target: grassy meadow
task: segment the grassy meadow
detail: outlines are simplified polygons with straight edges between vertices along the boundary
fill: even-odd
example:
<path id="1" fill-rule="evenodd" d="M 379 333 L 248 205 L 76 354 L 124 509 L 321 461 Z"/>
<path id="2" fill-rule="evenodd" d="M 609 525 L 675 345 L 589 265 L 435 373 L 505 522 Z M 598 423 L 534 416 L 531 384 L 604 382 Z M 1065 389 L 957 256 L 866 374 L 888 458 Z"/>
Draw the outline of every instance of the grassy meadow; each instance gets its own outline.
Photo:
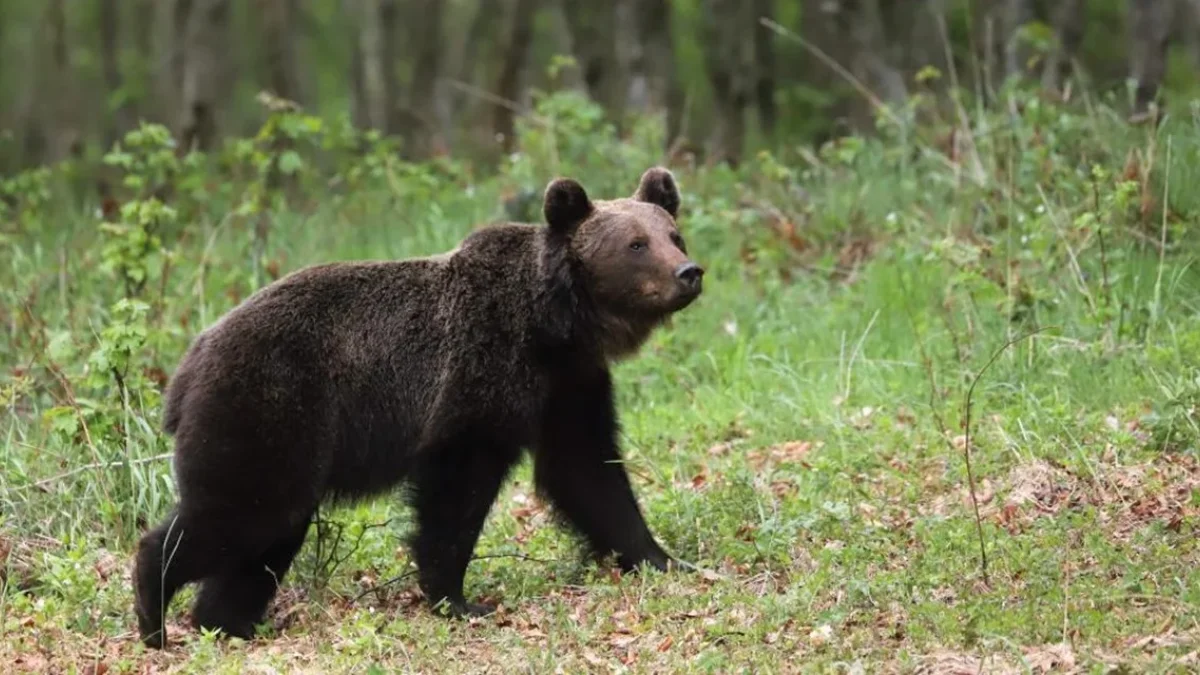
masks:
<path id="1" fill-rule="evenodd" d="M 402 537 L 410 524 L 404 506 L 386 499 L 322 514 L 262 628 L 263 639 L 246 642 L 195 633 L 187 622 L 192 586 L 170 607 L 169 650 L 145 650 L 137 640 L 129 575 L 135 541 L 171 504 L 170 440 L 160 430 L 162 386 L 193 335 L 256 288 L 300 266 L 332 260 L 427 255 L 449 249 L 474 228 L 504 218 L 539 219 L 541 188 L 556 175 L 576 176 L 596 198 L 632 193 L 642 169 L 662 161 L 660 125 L 649 119 L 618 139 L 586 100 L 568 93 L 547 97 L 521 127 L 520 151 L 489 174 L 454 160 L 404 165 L 379 138 L 352 136 L 344 124 L 276 110 L 257 137 L 238 140 L 211 157 L 176 157 L 163 130 L 147 126 L 115 147 L 104 170 L 117 186 L 109 202 L 92 198 L 87 168 L 70 164 L 17 176 L 0 187 L 0 662 L 20 672 L 126 673 L 381 672 L 1185 672 L 1200 666 L 1200 399 L 1200 114 L 1179 109 L 1159 127 L 1130 126 L 1101 100 L 1060 105 L 1014 90 L 996 110 L 914 108 L 881 123 L 878 136 L 758 155 L 735 168 L 672 164 L 685 196 L 681 224 L 692 256 L 707 268 L 705 294 L 632 360 L 616 366 L 624 452 L 652 528 L 670 552 L 705 569 L 700 574 L 619 575 L 584 561 L 532 491 L 526 463 L 493 508 L 466 580 L 468 595 L 502 603 L 497 615 L 460 624 L 432 617 L 422 605 Z"/>

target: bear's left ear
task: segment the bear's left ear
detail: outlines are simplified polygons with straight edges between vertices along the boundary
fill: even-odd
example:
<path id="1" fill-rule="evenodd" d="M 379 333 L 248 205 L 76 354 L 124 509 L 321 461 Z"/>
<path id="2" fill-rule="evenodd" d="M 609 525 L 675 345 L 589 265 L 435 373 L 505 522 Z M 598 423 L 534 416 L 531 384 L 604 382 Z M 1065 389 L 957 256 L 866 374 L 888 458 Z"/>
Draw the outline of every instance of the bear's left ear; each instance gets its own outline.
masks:
<path id="1" fill-rule="evenodd" d="M 668 169 L 661 167 L 651 167 L 644 172 L 640 180 L 639 186 L 633 199 L 658 205 L 668 212 L 673 219 L 677 217 L 681 200 L 679 191 L 673 175 Z"/>
<path id="2" fill-rule="evenodd" d="M 560 234 L 569 235 L 592 213 L 594 207 L 587 193 L 578 181 L 568 178 L 559 178 L 550 182 L 546 189 L 544 197 L 543 214 L 546 221 L 552 231 Z"/>

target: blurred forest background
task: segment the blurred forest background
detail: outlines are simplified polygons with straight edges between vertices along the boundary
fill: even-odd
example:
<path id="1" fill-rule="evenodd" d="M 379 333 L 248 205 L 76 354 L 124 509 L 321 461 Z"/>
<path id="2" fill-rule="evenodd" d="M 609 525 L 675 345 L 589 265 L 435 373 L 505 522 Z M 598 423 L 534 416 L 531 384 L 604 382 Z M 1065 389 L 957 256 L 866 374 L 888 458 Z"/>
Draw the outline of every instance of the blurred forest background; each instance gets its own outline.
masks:
<path id="1" fill-rule="evenodd" d="M 374 128 L 402 141 L 402 154 L 414 160 L 442 154 L 486 161 L 512 150 L 514 117 L 528 110 L 536 91 L 576 87 L 597 101 L 619 131 L 633 114 L 665 116 L 664 152 L 693 154 L 702 161 L 737 160 L 756 148 L 823 141 L 836 134 L 870 129 L 879 103 L 901 105 L 912 93 L 957 90 L 988 101 L 1011 75 L 1019 75 L 1063 96 L 1079 95 L 1081 81 L 1090 94 L 1105 94 L 1138 118 L 1161 86 L 1181 91 L 1193 87 L 1200 64 L 1200 0 L 618 0 L 608 3 L 551 0 L 0 0 L 0 171 L 7 173 L 68 158 L 97 158 L 141 120 L 165 124 L 185 149 L 211 150 L 230 137 L 253 135 L 267 114 L 255 98 L 264 90 L 320 116 L 345 116 L 359 128 Z"/>

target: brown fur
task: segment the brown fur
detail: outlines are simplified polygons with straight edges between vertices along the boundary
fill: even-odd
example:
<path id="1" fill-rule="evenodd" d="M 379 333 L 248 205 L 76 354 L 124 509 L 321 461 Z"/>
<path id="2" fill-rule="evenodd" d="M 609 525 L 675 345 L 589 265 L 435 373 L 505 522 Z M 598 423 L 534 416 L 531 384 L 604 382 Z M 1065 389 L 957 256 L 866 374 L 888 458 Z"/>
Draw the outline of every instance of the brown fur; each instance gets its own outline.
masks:
<path id="1" fill-rule="evenodd" d="M 196 337 L 166 391 L 165 429 L 176 437 L 175 470 L 181 499 L 170 515 L 140 541 L 134 578 L 139 631 L 147 645 L 163 645 L 163 612 L 181 585 L 201 582 L 193 616 L 197 625 L 248 638 L 305 538 L 314 511 L 322 501 L 357 501 L 407 484 L 419 527 L 412 543 L 422 592 L 457 616 L 489 611 L 464 599 L 463 578 L 481 526 L 502 483 L 525 449 L 533 450 L 537 487 L 598 554 L 614 552 L 624 570 L 645 564 L 664 570 L 669 560 L 645 524 L 619 459 L 609 362 L 632 355 L 658 325 L 699 296 L 701 269 L 689 261 L 675 223 L 680 198 L 672 175 L 662 168 L 648 169 L 632 198 L 593 202 L 574 179 L 557 179 L 546 188 L 543 209 L 546 228 L 508 222 L 475 232 L 449 253 L 411 260 L 331 263 L 299 270 L 262 289 Z"/>

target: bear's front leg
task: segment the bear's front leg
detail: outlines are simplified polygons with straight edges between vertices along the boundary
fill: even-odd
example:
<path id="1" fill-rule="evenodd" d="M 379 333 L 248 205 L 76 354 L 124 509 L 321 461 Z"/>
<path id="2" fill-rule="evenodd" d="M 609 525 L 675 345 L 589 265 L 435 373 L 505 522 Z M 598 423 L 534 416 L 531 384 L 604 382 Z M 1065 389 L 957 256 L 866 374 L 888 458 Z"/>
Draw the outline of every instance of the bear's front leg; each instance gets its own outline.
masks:
<path id="1" fill-rule="evenodd" d="M 577 379 L 555 388 L 549 400 L 535 457 L 535 480 L 539 490 L 588 541 L 597 555 L 617 554 L 617 564 L 627 573 L 644 564 L 665 572 L 672 559 L 655 540 L 638 505 L 618 451 L 617 428 L 610 375 L 605 371 L 599 371 L 585 381 Z"/>
<path id="2" fill-rule="evenodd" d="M 475 436 L 463 436 L 424 451 L 424 458 L 412 475 L 412 504 L 416 512 L 417 530 L 411 544 L 418 571 L 419 585 L 431 607 L 440 608 L 450 617 L 484 616 L 495 610 L 489 605 L 467 602 L 463 591 L 465 572 L 487 515 L 509 471 L 519 458 L 519 448 L 507 448 Z"/>

